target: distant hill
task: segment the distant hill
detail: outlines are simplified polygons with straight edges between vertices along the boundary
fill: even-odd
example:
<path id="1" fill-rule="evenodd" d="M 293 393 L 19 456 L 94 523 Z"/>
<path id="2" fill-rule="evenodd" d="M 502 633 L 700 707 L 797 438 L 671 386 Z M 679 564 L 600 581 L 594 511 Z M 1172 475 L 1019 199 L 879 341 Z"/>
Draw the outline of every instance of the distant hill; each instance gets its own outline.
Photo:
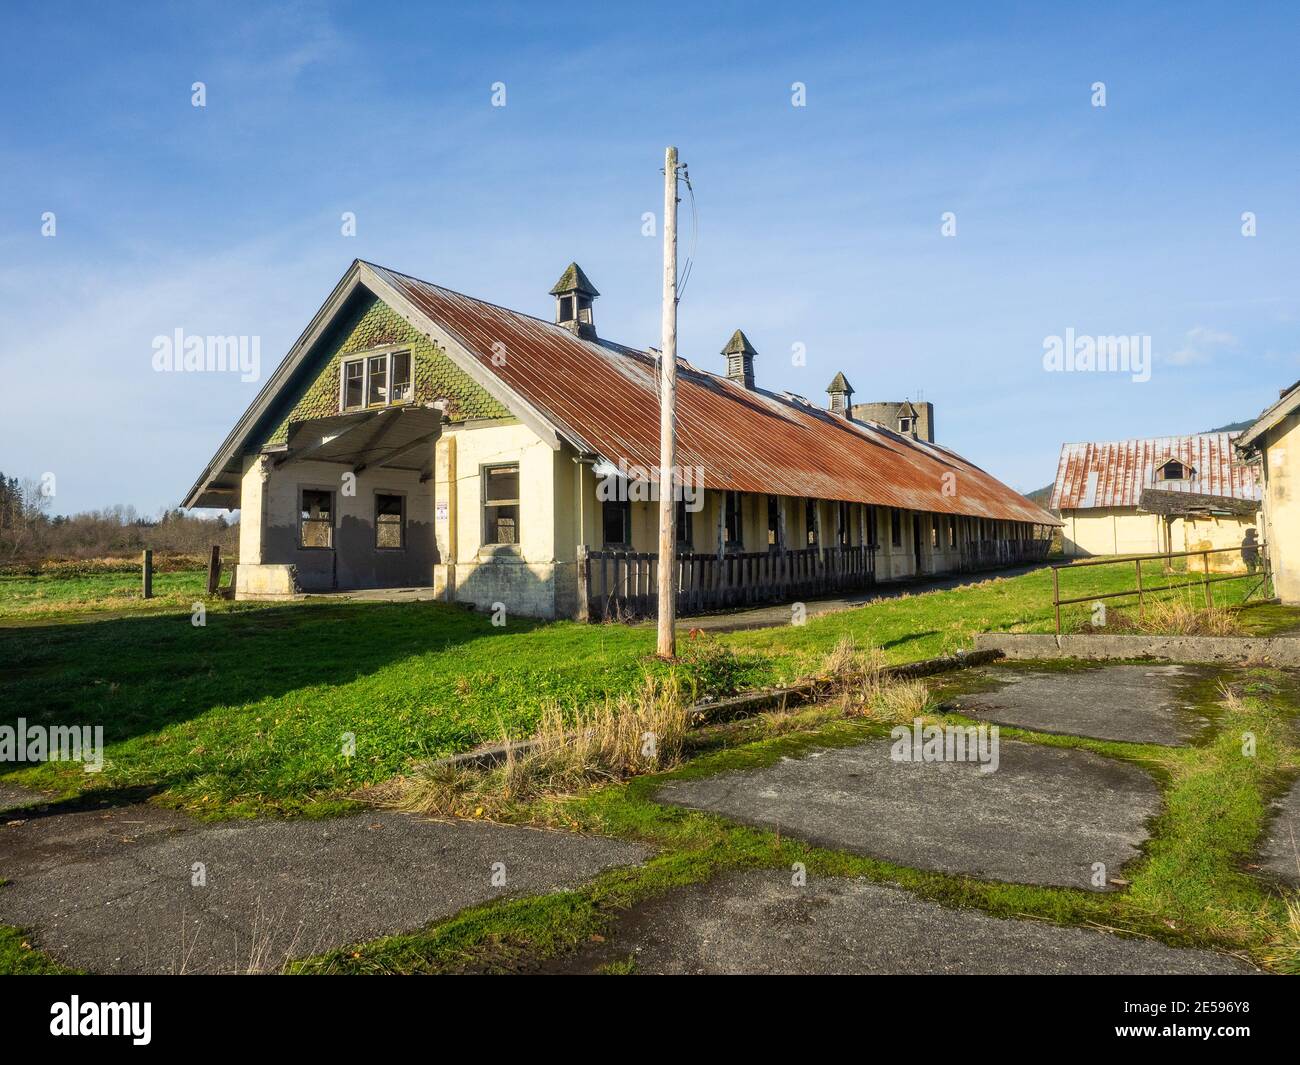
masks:
<path id="1" fill-rule="evenodd" d="M 1214 428 L 1206 431 L 1212 433 L 1242 431 L 1249 428 L 1254 423 L 1254 419 L 1245 421 L 1231 423 Z"/>

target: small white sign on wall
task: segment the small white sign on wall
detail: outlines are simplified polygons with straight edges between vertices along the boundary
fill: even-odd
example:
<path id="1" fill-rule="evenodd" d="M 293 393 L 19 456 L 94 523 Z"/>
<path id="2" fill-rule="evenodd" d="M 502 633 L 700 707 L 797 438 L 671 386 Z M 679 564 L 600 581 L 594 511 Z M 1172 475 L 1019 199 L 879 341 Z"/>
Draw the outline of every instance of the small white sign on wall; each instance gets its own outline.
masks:
<path id="1" fill-rule="evenodd" d="M 437 521 L 444 521 L 448 520 L 449 514 L 449 506 L 447 501 L 440 501 L 435 503 L 435 516 Z"/>

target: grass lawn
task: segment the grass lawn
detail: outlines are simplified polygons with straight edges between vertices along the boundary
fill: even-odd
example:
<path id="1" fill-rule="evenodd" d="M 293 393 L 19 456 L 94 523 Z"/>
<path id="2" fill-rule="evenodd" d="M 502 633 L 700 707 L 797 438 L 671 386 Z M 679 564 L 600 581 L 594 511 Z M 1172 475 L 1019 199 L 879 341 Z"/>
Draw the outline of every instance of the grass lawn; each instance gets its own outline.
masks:
<path id="1" fill-rule="evenodd" d="M 401 772 L 414 760 L 453 753 L 502 736 L 528 734 L 548 700 L 571 706 L 630 691 L 645 674 L 669 668 L 653 660 L 654 634 L 650 627 L 516 621 L 495 629 L 486 616 L 436 603 L 348 603 L 317 600 L 283 605 L 210 603 L 205 627 L 191 625 L 190 604 L 199 597 L 203 574 L 199 571 L 157 576 L 167 601 L 130 599 L 130 575 L 0 579 L 0 696 L 8 718 L 24 716 L 30 725 L 104 725 L 107 748 L 104 772 L 89 775 L 72 763 L 46 763 L 0 773 L 0 780 L 72 796 L 89 791 L 104 799 L 149 795 L 204 816 L 335 813 L 347 792 Z M 915 660 L 965 647 L 979 630 L 1051 632 L 1051 573 L 1043 569 L 1023 576 L 887 600 L 793 625 L 720 637 L 739 657 L 739 666 L 726 678 L 687 664 L 686 681 L 704 692 L 785 682 L 811 669 L 845 634 L 882 647 L 891 662 Z M 1124 567 L 1092 567 L 1062 574 L 1062 595 L 1085 595 L 1126 586 L 1133 574 Z M 1225 601 L 1243 582 L 1216 585 L 1216 601 Z M 1086 604 L 1066 612 L 1072 625 L 1087 619 Z"/>
<path id="2" fill-rule="evenodd" d="M 57 618 L 66 620 L 73 616 L 100 616 L 110 613 L 138 614 L 175 611 L 182 608 L 188 612 L 193 602 L 205 600 L 206 571 L 196 570 L 153 574 L 153 600 L 140 599 L 141 577 L 137 569 L 133 572 L 105 572 L 73 577 L 24 576 L 0 575 L 0 624 L 17 624 Z"/>

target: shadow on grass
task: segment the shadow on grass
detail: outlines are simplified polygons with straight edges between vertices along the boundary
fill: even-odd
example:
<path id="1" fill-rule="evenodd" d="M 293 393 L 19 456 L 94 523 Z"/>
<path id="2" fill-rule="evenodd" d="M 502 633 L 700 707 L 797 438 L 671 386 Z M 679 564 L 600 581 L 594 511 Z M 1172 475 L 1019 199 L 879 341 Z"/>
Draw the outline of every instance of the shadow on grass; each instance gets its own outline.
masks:
<path id="1" fill-rule="evenodd" d="M 0 660 L 7 665 L 0 679 L 0 703 L 6 708 L 1 721 L 23 717 L 32 726 L 103 724 L 105 743 L 112 744 L 194 718 L 217 706 L 242 706 L 309 687 L 342 687 L 398 661 L 427 652 L 444 652 L 473 640 L 525 633 L 545 623 L 512 618 L 508 629 L 493 628 L 488 617 L 443 603 L 300 604 L 242 612 L 208 614 L 206 626 L 192 626 L 189 612 L 0 630 Z"/>

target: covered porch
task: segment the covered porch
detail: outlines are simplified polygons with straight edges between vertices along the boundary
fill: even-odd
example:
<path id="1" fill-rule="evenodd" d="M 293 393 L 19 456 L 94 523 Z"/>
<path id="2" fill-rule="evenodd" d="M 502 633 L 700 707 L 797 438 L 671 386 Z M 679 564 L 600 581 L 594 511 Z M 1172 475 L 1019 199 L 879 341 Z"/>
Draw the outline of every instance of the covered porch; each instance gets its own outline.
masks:
<path id="1" fill-rule="evenodd" d="M 290 423 L 283 443 L 271 445 L 247 460 L 241 491 L 241 561 L 235 578 L 238 598 L 281 598 L 296 594 L 399 587 L 431 587 L 435 558 L 433 480 L 434 446 L 442 431 L 443 411 L 433 406 L 405 405 L 359 411 Z"/>

